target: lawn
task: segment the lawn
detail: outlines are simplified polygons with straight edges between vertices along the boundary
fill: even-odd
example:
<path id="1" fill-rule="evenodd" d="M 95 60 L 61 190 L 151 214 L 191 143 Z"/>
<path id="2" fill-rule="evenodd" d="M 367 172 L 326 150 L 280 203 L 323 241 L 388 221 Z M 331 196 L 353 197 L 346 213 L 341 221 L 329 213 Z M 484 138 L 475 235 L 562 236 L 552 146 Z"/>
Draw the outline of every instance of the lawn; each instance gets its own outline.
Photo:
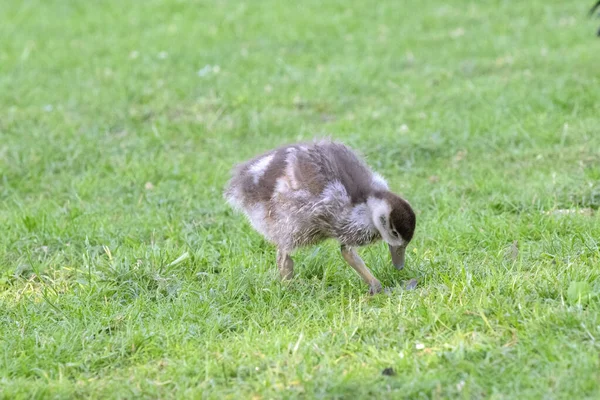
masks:
<path id="1" fill-rule="evenodd" d="M 576 399 L 600 397 L 600 105 L 597 22 L 585 14 L 594 1 L 393 1 L 148 1 L 3 0 L 0 13 L 0 398 L 411 398 Z M 296 277 L 289 285 L 279 282 L 274 249 L 223 202 L 222 191 L 233 165 L 275 146 L 326 135 L 359 150 L 417 210 L 417 228 L 403 271 L 395 271 L 383 242 L 360 251 L 366 263 L 392 293 L 369 297 L 366 286 L 342 259 L 335 242 L 301 250 L 296 255 Z M 418 279 L 415 290 L 403 290 L 404 281 Z"/>

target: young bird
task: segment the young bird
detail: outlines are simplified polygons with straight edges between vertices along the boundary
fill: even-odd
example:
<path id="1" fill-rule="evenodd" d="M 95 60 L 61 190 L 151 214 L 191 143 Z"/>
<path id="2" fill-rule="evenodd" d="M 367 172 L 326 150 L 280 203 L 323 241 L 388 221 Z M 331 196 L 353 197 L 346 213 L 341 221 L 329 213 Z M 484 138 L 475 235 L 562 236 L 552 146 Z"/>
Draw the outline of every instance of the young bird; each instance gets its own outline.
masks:
<path id="1" fill-rule="evenodd" d="M 373 275 L 356 252 L 355 247 L 369 244 L 382 239 L 388 244 L 394 266 L 400 270 L 405 265 L 405 249 L 413 237 L 416 221 L 415 214 L 407 201 L 389 191 L 387 183 L 382 176 L 374 172 L 348 147 L 340 143 L 325 140 L 307 144 L 296 144 L 274 149 L 236 167 L 225 191 L 225 198 L 235 208 L 244 212 L 254 228 L 277 247 L 277 263 L 282 279 L 287 280 L 293 277 L 293 261 L 289 255 L 297 248 L 315 244 L 331 237 L 339 241 L 343 258 L 362 278 L 369 286 L 370 294 L 382 291 L 382 285 Z"/>

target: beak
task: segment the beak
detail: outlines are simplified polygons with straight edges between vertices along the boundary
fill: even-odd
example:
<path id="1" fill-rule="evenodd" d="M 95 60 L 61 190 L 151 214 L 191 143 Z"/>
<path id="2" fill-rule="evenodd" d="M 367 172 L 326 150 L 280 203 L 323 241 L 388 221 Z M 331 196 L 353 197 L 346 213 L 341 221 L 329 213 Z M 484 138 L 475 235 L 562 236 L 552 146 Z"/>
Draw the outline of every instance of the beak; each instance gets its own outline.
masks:
<path id="1" fill-rule="evenodd" d="M 404 246 L 393 246 L 389 245 L 390 252 L 391 254 L 392 262 L 396 269 L 401 270 L 404 268 L 405 260 L 405 251 L 406 247 Z"/>

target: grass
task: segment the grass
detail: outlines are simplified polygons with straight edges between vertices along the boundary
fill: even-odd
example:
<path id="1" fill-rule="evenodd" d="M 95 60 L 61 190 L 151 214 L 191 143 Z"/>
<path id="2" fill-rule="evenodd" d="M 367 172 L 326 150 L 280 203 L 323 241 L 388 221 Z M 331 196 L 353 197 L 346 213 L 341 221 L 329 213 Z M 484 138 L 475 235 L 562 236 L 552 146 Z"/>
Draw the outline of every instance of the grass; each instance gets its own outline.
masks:
<path id="1" fill-rule="evenodd" d="M 600 397 L 600 137 L 596 21 L 587 19 L 585 2 L 541 1 L 366 2 L 356 1 L 146 1 L 5 1 L 0 3 L 0 136 L 0 398 L 41 398 L 596 398 Z M 417 277 L 417 289 L 370 297 L 364 284 L 342 260 L 333 242 L 300 251 L 295 257 L 297 276 L 289 286 L 278 282 L 274 250 L 223 203 L 221 192 L 231 166 L 273 146 L 328 134 L 359 149 L 418 210 L 418 228 L 403 272 L 394 271 L 383 243 L 360 250 L 367 264 L 388 288 Z M 396 375 L 381 374 L 392 367 Z"/>

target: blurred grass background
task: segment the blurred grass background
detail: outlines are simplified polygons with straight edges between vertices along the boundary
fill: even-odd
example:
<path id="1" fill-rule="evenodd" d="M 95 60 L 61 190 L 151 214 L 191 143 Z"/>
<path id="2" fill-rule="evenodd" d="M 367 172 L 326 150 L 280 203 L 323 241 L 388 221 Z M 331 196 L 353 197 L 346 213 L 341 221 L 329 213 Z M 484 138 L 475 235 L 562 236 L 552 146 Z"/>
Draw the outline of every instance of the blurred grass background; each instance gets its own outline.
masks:
<path id="1" fill-rule="evenodd" d="M 600 276 L 599 249 L 600 161 L 597 21 L 588 19 L 586 2 L 540 1 L 363 2 L 191 1 L 7 1 L 0 3 L 0 342 L 0 396 L 7 398 L 55 397 L 168 398 L 174 397 L 481 398 L 593 398 L 599 396 Z M 329 243 L 297 254 L 298 276 L 290 287 L 278 283 L 273 249 L 226 207 L 220 194 L 233 164 L 277 145 L 322 136 L 337 138 L 358 149 L 418 211 L 418 227 L 405 271 L 393 271 L 382 244 L 361 252 L 384 286 L 400 286 L 405 279 L 419 278 L 417 290 L 369 298 L 363 285 Z M 397 376 L 381 376 L 382 369 L 393 367 Z"/>

